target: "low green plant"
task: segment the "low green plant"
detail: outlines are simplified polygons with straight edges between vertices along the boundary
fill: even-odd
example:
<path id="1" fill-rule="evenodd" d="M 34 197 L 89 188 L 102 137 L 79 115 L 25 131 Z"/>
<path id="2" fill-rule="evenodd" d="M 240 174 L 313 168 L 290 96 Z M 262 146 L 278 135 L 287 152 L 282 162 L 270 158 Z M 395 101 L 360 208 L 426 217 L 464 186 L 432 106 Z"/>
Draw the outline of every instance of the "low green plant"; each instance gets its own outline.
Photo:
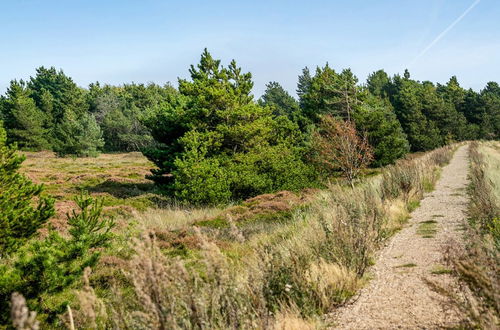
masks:
<path id="1" fill-rule="evenodd" d="M 68 214 L 69 238 L 64 237 L 54 230 L 50 230 L 48 236 L 42 240 L 32 240 L 23 246 L 0 265 L 0 322 L 5 325 L 8 321 L 8 302 L 12 293 L 17 292 L 21 293 L 26 297 L 29 307 L 37 312 L 49 325 L 57 320 L 57 315 L 63 313 L 73 295 L 66 290 L 71 287 L 80 279 L 84 269 L 95 265 L 100 255 L 99 249 L 108 245 L 112 235 L 110 231 L 114 225 L 113 219 L 101 219 L 102 202 L 83 194 L 75 199 L 79 210 Z"/>

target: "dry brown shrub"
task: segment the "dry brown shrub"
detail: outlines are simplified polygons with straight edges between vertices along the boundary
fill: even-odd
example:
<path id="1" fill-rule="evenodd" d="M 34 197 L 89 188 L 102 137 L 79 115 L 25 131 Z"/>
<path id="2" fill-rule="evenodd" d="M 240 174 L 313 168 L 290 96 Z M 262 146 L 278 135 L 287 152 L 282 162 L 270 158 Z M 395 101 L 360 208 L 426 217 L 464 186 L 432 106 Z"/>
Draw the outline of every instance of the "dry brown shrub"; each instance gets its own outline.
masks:
<path id="1" fill-rule="evenodd" d="M 77 291 L 76 293 L 78 304 L 77 308 L 73 310 L 72 317 L 76 328 L 81 329 L 97 329 L 104 328 L 107 320 L 107 315 L 104 302 L 99 298 L 97 296 L 94 290 L 90 285 L 89 278 L 91 270 L 88 266 L 84 271 L 83 278 L 83 288 Z M 69 323 L 71 323 L 70 319 Z"/>
<path id="2" fill-rule="evenodd" d="M 366 134 L 360 135 L 353 122 L 336 119 L 330 115 L 322 116 L 319 126 L 319 131 L 313 134 L 313 147 L 317 154 L 316 158 L 316 162 L 324 167 L 329 172 L 333 172 L 340 171 L 349 183 L 352 185 L 354 181 L 360 174 L 362 169 L 366 168 L 373 159 L 373 151 L 370 145 Z"/>

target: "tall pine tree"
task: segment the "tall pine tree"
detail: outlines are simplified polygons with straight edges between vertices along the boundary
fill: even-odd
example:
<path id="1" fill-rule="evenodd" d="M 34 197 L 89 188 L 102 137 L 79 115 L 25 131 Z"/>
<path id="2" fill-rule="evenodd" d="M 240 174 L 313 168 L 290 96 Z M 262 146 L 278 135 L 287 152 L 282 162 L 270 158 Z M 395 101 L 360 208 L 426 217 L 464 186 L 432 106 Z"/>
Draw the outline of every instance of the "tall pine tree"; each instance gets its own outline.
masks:
<path id="1" fill-rule="evenodd" d="M 31 91 L 27 88 L 23 80 L 17 81 L 13 80 L 7 91 L 6 96 L 2 104 L 2 110 L 9 143 L 17 143 L 20 148 L 31 150 L 40 150 L 49 149 L 50 145 L 47 139 L 48 135 L 48 131 L 45 127 L 46 117 L 42 111 L 37 107 L 34 101 L 30 96 Z"/>

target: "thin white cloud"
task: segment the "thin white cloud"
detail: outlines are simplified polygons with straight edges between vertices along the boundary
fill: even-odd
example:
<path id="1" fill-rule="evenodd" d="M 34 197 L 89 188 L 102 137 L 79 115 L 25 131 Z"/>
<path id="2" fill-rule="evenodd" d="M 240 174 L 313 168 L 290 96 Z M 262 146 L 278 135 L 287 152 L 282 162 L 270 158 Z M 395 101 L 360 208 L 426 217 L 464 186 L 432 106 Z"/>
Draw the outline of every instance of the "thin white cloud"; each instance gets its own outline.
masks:
<path id="1" fill-rule="evenodd" d="M 475 0 L 459 17 L 444 30 L 426 47 L 412 60 L 408 66 L 408 68 L 410 68 L 422 57 L 437 43 L 452 29 L 472 10 L 478 5 L 481 0 Z"/>

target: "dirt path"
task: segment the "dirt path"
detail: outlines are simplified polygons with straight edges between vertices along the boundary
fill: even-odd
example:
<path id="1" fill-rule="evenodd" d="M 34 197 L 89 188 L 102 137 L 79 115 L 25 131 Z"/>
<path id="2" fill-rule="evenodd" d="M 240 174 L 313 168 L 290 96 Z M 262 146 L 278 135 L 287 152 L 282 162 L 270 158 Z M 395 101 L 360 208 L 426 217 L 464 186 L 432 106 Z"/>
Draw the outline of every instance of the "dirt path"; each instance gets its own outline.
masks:
<path id="1" fill-rule="evenodd" d="M 454 284 L 453 279 L 442 266 L 443 246 L 452 239 L 460 242 L 460 226 L 465 218 L 464 214 L 467 200 L 465 194 L 468 167 L 467 146 L 462 146 L 456 152 L 449 165 L 443 168 L 441 177 L 432 193 L 426 195 L 421 204 L 413 213 L 408 225 L 392 239 L 388 246 L 384 248 L 371 271 L 374 277 L 361 292 L 358 300 L 340 310 L 333 316 L 335 325 L 341 329 L 433 329 L 453 326 L 459 319 L 458 313 L 443 304 L 444 298 L 430 289 L 428 285 L 424 282 L 424 278 L 443 284 Z"/>

